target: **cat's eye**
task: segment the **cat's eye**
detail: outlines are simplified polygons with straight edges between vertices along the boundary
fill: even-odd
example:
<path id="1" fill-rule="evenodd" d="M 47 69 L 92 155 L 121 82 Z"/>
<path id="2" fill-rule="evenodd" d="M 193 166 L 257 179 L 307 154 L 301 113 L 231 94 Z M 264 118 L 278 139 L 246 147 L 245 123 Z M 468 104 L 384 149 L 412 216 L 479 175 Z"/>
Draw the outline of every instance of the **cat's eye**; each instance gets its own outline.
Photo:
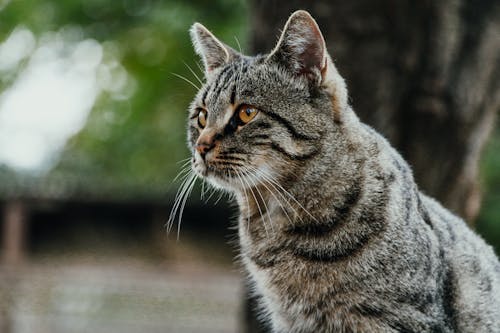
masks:
<path id="1" fill-rule="evenodd" d="M 206 122 L 207 114 L 206 110 L 202 109 L 201 109 L 198 114 L 198 126 L 203 129 L 206 125 Z"/>
<path id="2" fill-rule="evenodd" d="M 239 107 L 238 116 L 238 117 L 241 122 L 241 123 L 246 124 L 252 120 L 258 114 L 259 110 L 256 108 L 252 106 L 246 104 Z"/>

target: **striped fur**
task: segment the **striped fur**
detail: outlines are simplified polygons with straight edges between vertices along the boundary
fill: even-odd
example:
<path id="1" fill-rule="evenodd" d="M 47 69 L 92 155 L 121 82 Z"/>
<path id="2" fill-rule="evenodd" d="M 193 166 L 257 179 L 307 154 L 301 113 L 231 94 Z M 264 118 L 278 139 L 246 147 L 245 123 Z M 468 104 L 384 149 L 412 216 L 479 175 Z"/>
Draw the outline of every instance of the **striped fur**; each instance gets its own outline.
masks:
<path id="1" fill-rule="evenodd" d="M 368 126 L 361 123 L 348 104 L 345 85 L 331 61 L 316 23 L 306 12 L 300 11 L 291 15 L 277 46 L 270 55 L 253 57 L 243 56 L 230 49 L 220 51 L 225 46 L 198 24 L 193 26 L 194 43 L 206 66 L 206 82 L 193 102 L 188 127 L 188 143 L 193 152 L 193 169 L 215 186 L 234 193 L 240 208 L 239 233 L 241 260 L 260 300 L 262 319 L 270 322 L 274 332 L 500 332 L 500 265 L 491 247 L 469 229 L 464 222 L 418 190 L 408 165 L 386 140 Z M 237 108 L 242 104 L 253 105 L 261 111 L 252 121 L 243 126 L 236 121 Z M 212 132 L 213 148 L 203 157 L 195 150 L 198 139 Z M 195 120 L 200 108 L 208 111 L 207 127 L 201 129 Z"/>

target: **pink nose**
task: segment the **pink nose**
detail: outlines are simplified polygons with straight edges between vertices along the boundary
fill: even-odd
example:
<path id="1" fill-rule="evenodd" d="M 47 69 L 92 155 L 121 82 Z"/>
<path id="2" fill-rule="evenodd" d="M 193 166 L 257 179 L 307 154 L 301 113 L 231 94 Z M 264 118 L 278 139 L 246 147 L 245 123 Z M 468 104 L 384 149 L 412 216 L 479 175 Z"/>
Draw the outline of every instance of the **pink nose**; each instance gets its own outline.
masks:
<path id="1" fill-rule="evenodd" d="M 209 130 L 205 129 L 201 134 L 197 140 L 195 145 L 195 149 L 198 151 L 202 158 L 204 158 L 207 153 L 215 147 L 217 143 L 221 138 L 221 134 L 218 133 L 214 130 Z"/>
<path id="2" fill-rule="evenodd" d="M 205 142 L 197 143 L 195 147 L 202 157 L 208 152 L 215 146 L 213 142 L 213 141 L 209 143 Z"/>
<path id="3" fill-rule="evenodd" d="M 203 158 L 209 151 L 215 147 L 216 135 L 214 132 L 206 132 L 201 134 L 196 143 L 195 148 L 199 153 Z"/>

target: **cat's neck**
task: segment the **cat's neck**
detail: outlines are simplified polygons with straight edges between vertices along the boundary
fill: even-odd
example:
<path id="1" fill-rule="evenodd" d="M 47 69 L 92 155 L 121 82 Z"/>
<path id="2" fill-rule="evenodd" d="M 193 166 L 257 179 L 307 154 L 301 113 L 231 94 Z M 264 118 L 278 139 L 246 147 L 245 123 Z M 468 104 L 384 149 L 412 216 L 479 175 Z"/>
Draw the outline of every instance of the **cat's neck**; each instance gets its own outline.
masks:
<path id="1" fill-rule="evenodd" d="M 367 130 L 363 129 L 363 133 L 372 139 L 363 138 L 370 143 L 362 147 L 354 147 L 360 154 L 351 153 L 341 165 L 349 164 L 349 168 L 338 169 L 334 160 L 340 156 L 332 150 L 319 155 L 318 160 L 313 162 L 322 167 L 310 167 L 302 169 L 300 175 L 295 181 L 283 181 L 239 191 L 236 196 L 240 210 L 240 227 L 247 230 L 239 230 L 253 241 L 295 237 L 302 237 L 310 235 L 330 234 L 342 228 L 346 230 L 340 236 L 349 238 L 341 242 L 357 241 L 360 236 L 353 231 L 358 227 L 360 235 L 369 235 L 379 232 L 386 218 L 383 208 L 387 205 L 389 190 L 395 180 L 403 176 L 393 162 L 384 170 L 380 169 L 380 163 L 391 159 L 380 146 L 386 143 L 380 136 L 374 136 Z M 366 224 L 366 220 L 373 220 L 373 224 Z M 332 238 L 338 237 L 332 234 Z"/>
<path id="2" fill-rule="evenodd" d="M 325 170 L 324 175 L 310 174 L 306 171 L 301 176 L 301 180 L 294 182 L 269 182 L 243 190 L 236 191 L 236 197 L 240 212 L 240 220 L 260 225 L 257 229 L 266 233 L 270 230 L 281 233 L 296 228 L 305 228 L 309 226 L 318 225 L 343 218 L 345 211 L 359 199 L 363 181 L 360 170 L 363 166 L 361 161 L 359 165 L 353 165 L 351 178 L 342 180 L 331 176 L 332 170 Z M 337 210 L 332 210 L 332 201 Z M 353 175 L 359 173 L 358 177 Z"/>

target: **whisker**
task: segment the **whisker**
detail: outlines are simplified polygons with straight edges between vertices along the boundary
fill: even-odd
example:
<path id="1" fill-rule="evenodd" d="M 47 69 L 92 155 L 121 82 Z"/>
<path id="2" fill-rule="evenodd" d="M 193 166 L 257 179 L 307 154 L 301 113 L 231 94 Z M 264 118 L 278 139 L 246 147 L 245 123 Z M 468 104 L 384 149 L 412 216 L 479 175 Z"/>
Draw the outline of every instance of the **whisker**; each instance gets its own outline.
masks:
<path id="1" fill-rule="evenodd" d="M 199 77 L 187 63 L 183 61 L 183 62 L 185 65 L 195 77 L 202 86 L 203 84 L 203 82 Z"/>
<path id="2" fill-rule="evenodd" d="M 170 233 L 170 231 L 173 225 L 180 204 L 190 183 L 195 179 L 196 179 L 196 173 L 195 175 L 193 171 L 191 174 L 186 177 L 179 188 L 175 197 L 174 204 L 171 211 L 169 218 L 166 224 L 167 226 L 167 233 Z"/>
<path id="3" fill-rule="evenodd" d="M 182 168 L 173 180 L 173 182 L 177 181 L 178 179 L 182 179 L 192 171 L 190 165 L 187 165 Z"/>
<path id="4" fill-rule="evenodd" d="M 287 211 L 284 207 L 282 203 L 279 199 L 275 194 L 273 190 L 268 187 L 267 187 L 266 183 L 274 189 L 278 194 L 293 211 L 296 217 L 297 215 L 302 222 L 302 219 L 298 213 L 295 209 L 275 185 L 270 182 L 260 170 L 254 167 L 250 166 L 249 167 L 253 169 L 255 173 L 263 178 L 264 178 L 264 182 L 262 182 L 262 184 L 271 194 L 275 199 L 282 210 L 286 216 L 287 220 L 291 223 L 293 222 Z"/>
<path id="5" fill-rule="evenodd" d="M 200 70 L 203 74 L 205 71 L 202 67 L 199 62 L 195 62 L 197 66 Z"/>
<path id="6" fill-rule="evenodd" d="M 171 229 L 172 221 L 175 219 L 176 213 L 179 197 L 180 197 L 187 179 L 185 179 L 179 188 L 176 194 L 172 208 L 170 213 L 169 218 L 166 223 L 167 233 L 169 233 Z"/>
<path id="7" fill-rule="evenodd" d="M 191 158 L 187 158 L 177 162 L 177 164 L 183 163 L 180 168 L 180 170 L 176 176 L 173 180 L 173 182 L 174 182 L 181 177 L 185 173 L 190 170 L 190 168 Z"/>
<path id="8" fill-rule="evenodd" d="M 267 237 L 269 237 L 268 231 L 266 226 L 265 219 L 264 219 L 260 205 L 251 186 L 250 186 L 248 182 L 245 181 L 245 177 L 242 177 L 243 180 L 247 185 L 254 199 L 258 209 Z M 243 176 L 248 175 L 248 173 L 243 172 Z"/>
<path id="9" fill-rule="evenodd" d="M 287 219 L 291 224 L 292 222 L 292 221 L 287 211 L 279 199 L 275 194 L 274 191 L 267 186 L 266 183 L 270 185 L 275 190 L 280 194 L 276 187 L 267 180 L 265 180 L 262 184 L 269 192 L 275 199 L 278 204 L 285 215 Z M 286 201 L 286 199 L 285 198 L 286 203 L 288 204 L 290 203 Z M 283 195 L 282 196 L 284 199 Z"/>
<path id="10" fill-rule="evenodd" d="M 172 219 L 172 215 L 175 215 L 175 211 L 177 204 L 177 202 L 182 195 L 184 189 L 187 184 L 194 175 L 194 173 L 190 172 L 184 177 L 183 178 L 181 185 L 180 185 L 175 197 L 174 204 L 170 216 L 169 221 Z"/>
<path id="11" fill-rule="evenodd" d="M 262 170 L 263 175 L 266 175 L 268 179 L 281 189 L 283 192 L 289 196 L 291 200 L 292 200 L 307 214 L 315 221 L 317 222 L 317 219 L 304 207 L 303 206 L 296 198 L 285 189 L 269 174 Z"/>
<path id="12" fill-rule="evenodd" d="M 182 205 L 181 205 L 179 214 L 177 232 L 177 241 L 179 240 L 181 223 L 183 213 L 185 205 L 190 194 L 196 182 L 197 177 L 195 174 L 195 176 L 190 184 L 190 185 L 184 197 L 184 199 Z"/>
<path id="13" fill-rule="evenodd" d="M 318 222 L 316 218 L 304 207 L 303 206 L 296 198 L 285 189 L 268 173 L 263 170 L 259 170 L 261 173 L 261 175 L 274 184 L 294 202 L 307 214 L 316 222 Z"/>
<path id="14" fill-rule="evenodd" d="M 201 184 L 202 187 L 200 193 L 200 200 L 204 201 L 202 200 L 204 200 L 205 188 L 205 181 L 203 178 Z"/>
<path id="15" fill-rule="evenodd" d="M 224 194 L 224 193 L 225 192 L 221 191 L 218 198 L 217 199 L 214 204 L 215 205 L 217 205 L 222 198 Z"/>
<path id="16" fill-rule="evenodd" d="M 247 205 L 246 219 L 247 221 L 247 233 L 249 229 L 250 219 L 250 205 L 247 194 L 246 190 L 245 185 L 242 180 L 241 177 L 240 173 L 237 171 L 236 170 L 236 174 L 242 187 Z"/>
<path id="17" fill-rule="evenodd" d="M 271 229 L 274 233 L 274 225 L 272 221 L 268 207 L 264 198 L 256 183 L 249 178 L 248 180 L 252 183 L 257 192 L 261 199 L 268 217 L 269 222 L 271 227 Z"/>
<path id="18" fill-rule="evenodd" d="M 191 157 L 187 157 L 187 158 L 179 160 L 179 161 L 175 163 L 180 164 L 182 163 L 183 165 L 190 161 L 191 159 Z"/>
<path id="19" fill-rule="evenodd" d="M 172 72 L 171 74 L 187 82 L 192 85 L 195 89 L 200 90 L 200 87 L 199 87 L 190 80 L 187 78 L 183 76 L 176 73 L 174 73 Z"/>
<path id="20" fill-rule="evenodd" d="M 177 216 L 180 212 L 179 210 L 183 201 L 185 197 L 186 199 L 188 188 L 189 190 L 190 185 L 196 177 L 194 176 L 196 175 L 193 175 L 189 178 L 187 178 L 175 203 L 174 211 L 174 215 L 170 218 L 172 218 L 169 225 L 168 231 L 169 233 L 172 228 L 174 223 Z"/>
<path id="21" fill-rule="evenodd" d="M 235 35 L 234 38 L 235 39 L 238 46 L 239 52 L 242 53 L 242 49 L 239 41 L 237 37 Z"/>
<path id="22" fill-rule="evenodd" d="M 213 187 L 211 188 L 211 192 L 208 197 L 205 201 L 206 202 L 208 202 L 218 190 L 217 188 Z"/>

